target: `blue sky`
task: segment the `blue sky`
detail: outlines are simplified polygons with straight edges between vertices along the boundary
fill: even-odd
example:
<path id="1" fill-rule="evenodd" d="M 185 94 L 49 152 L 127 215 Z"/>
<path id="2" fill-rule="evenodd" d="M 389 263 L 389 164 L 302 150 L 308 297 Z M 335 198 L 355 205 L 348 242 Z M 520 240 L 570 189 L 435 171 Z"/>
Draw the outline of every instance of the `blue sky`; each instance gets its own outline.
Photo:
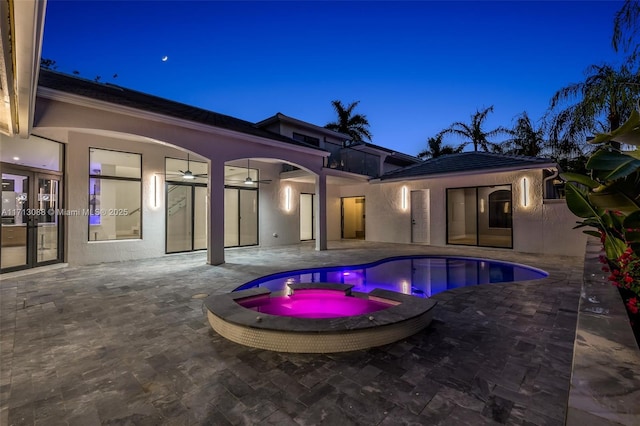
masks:
<path id="1" fill-rule="evenodd" d="M 117 84 L 128 88 L 256 122 L 280 112 L 321 126 L 336 118 L 330 100 L 361 101 L 356 111 L 368 116 L 373 143 L 413 155 L 426 147 L 426 139 L 458 120 L 468 122 L 475 110 L 494 105 L 494 112 L 487 121 L 487 129 L 514 124 L 514 117 L 525 110 L 534 121 L 542 117 L 555 90 L 584 79 L 584 71 L 590 64 L 621 63 L 622 55 L 614 53 L 611 44 L 614 13 L 624 4 L 618 1 L 543 1 L 539 2 L 517 1 L 310 2 L 304 1 L 273 2 L 169 1 L 82 1 L 48 0 L 42 57 L 55 60 L 59 72 L 79 71 L 81 77 Z"/>

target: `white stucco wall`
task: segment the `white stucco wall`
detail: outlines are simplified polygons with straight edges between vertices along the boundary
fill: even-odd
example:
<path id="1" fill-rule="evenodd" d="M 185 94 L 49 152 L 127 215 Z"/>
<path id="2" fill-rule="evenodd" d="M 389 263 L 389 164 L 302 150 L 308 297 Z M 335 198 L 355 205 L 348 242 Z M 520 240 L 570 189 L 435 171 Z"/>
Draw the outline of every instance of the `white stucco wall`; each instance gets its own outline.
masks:
<path id="1" fill-rule="evenodd" d="M 583 256 L 586 237 L 581 231 L 572 229 L 576 221 L 563 200 L 543 202 L 542 170 L 531 170 L 502 172 L 489 174 L 475 174 L 443 177 L 402 182 L 375 183 L 340 187 L 340 197 L 364 195 L 366 199 L 366 239 L 370 241 L 406 243 L 411 243 L 411 207 L 409 199 L 407 209 L 403 211 L 401 197 L 403 185 L 407 188 L 407 195 L 413 190 L 430 189 L 430 244 L 436 246 L 446 246 L 446 189 L 467 187 L 511 184 L 513 205 L 513 251 L 540 253 L 549 253 L 576 256 Z M 523 201 L 523 177 L 528 181 L 528 198 L 526 207 Z"/>
<path id="2" fill-rule="evenodd" d="M 91 264 L 103 262 L 118 261 L 163 256 L 165 251 L 165 213 L 164 204 L 165 192 L 164 179 L 165 157 L 184 158 L 184 152 L 157 144 L 130 141 L 83 133 L 69 132 L 69 138 L 66 147 L 66 162 L 67 166 L 65 183 L 66 205 L 67 210 L 82 210 L 88 208 L 89 196 L 89 151 L 90 147 L 142 154 L 142 239 L 102 241 L 89 241 L 88 217 L 84 215 L 67 217 L 66 249 L 66 259 L 71 265 Z M 158 207 L 154 207 L 154 190 L 156 191 Z M 156 176 L 156 188 L 154 188 L 154 176 Z"/>

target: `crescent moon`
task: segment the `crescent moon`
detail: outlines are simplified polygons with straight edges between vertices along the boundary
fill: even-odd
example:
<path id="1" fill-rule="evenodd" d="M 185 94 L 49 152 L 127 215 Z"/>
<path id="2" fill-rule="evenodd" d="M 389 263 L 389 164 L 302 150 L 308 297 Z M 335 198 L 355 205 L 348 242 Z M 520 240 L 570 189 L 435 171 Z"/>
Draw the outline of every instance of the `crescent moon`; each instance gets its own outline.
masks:
<path id="1" fill-rule="evenodd" d="M 163 62 L 166 62 L 168 60 L 168 56 L 163 56 L 162 59 Z"/>

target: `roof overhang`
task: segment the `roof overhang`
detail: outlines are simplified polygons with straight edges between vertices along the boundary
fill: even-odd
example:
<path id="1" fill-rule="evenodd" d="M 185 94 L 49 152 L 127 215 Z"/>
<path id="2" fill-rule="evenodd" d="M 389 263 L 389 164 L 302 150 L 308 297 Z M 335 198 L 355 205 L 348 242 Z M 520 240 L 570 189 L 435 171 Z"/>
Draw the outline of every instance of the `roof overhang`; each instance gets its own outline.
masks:
<path id="1" fill-rule="evenodd" d="M 303 153 L 320 157 L 327 157 L 331 154 L 327 151 L 305 146 L 288 144 L 277 140 L 269 139 L 261 136 L 251 135 L 223 128 L 148 111 L 103 101 L 44 87 L 39 87 L 37 92 L 39 97 L 50 100 L 117 114 L 124 114 L 131 117 L 167 124 L 182 128 L 189 129 L 218 136 L 240 138 L 260 144 Z M 94 129 L 93 133 L 101 133 L 100 129 Z"/>
<path id="2" fill-rule="evenodd" d="M 31 130 L 34 112 L 43 36 L 46 5 L 46 0 L 0 0 L 0 48 L 2 52 L 0 59 L 0 132 L 10 136 L 19 135 L 23 138 L 29 137 Z"/>
<path id="3" fill-rule="evenodd" d="M 256 123 L 256 127 L 264 127 L 270 124 L 277 122 L 281 122 L 294 125 L 299 127 L 311 129 L 319 133 L 339 139 L 348 140 L 351 136 L 338 132 L 310 123 L 285 115 L 281 113 L 278 113 L 273 116 L 261 121 Z"/>
<path id="4" fill-rule="evenodd" d="M 540 169 L 554 169 L 559 167 L 556 163 L 541 163 L 539 164 L 524 165 L 502 168 L 491 168 L 456 172 L 432 174 L 419 176 L 402 177 L 383 179 L 377 178 L 370 181 L 372 183 L 386 183 L 406 181 L 426 180 L 450 177 L 455 176 L 467 176 L 489 174 L 494 173 L 513 172 Z"/>

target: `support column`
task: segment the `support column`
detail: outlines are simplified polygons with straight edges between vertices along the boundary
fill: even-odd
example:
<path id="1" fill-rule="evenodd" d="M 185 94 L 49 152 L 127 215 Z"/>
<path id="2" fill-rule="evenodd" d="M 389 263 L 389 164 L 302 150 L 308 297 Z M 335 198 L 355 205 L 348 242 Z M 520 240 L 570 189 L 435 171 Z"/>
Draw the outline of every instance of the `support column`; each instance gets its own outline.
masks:
<path id="1" fill-rule="evenodd" d="M 317 201 L 315 208 L 315 214 L 316 220 L 315 227 L 316 227 L 315 231 L 316 250 L 327 250 L 327 177 L 322 170 L 316 179 L 316 186 L 315 190 Z"/>
<path id="2" fill-rule="evenodd" d="M 207 263 L 213 265 L 219 265 L 225 263 L 224 244 L 224 162 L 217 161 L 212 159 L 210 165 L 208 184 L 208 209 L 207 222 L 208 236 Z"/>

